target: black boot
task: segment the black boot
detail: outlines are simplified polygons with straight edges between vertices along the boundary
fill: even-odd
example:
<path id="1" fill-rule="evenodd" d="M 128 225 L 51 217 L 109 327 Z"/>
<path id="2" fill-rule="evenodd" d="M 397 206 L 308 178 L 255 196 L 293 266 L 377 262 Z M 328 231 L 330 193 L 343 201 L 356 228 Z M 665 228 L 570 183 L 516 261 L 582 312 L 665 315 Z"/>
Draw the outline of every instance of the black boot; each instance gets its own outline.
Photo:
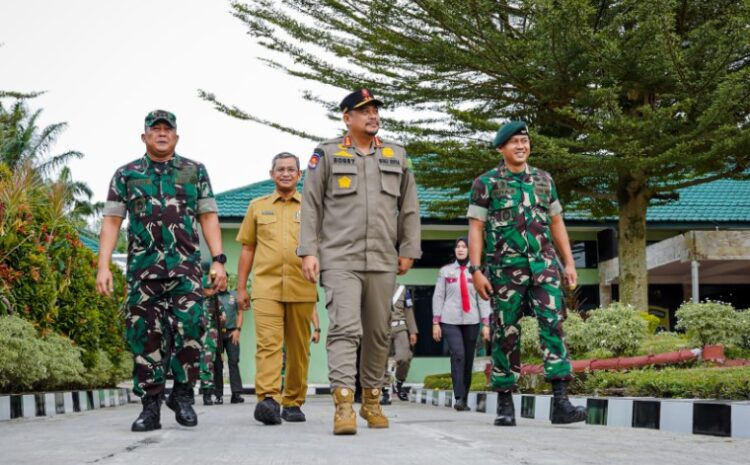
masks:
<path id="1" fill-rule="evenodd" d="M 380 405 L 391 405 L 391 400 L 390 396 L 389 389 L 387 386 L 382 389 L 382 393 L 380 401 Z"/>
<path id="2" fill-rule="evenodd" d="M 553 393 L 553 404 L 551 422 L 554 424 L 565 424 L 584 421 L 587 419 L 587 409 L 582 406 L 573 406 L 568 399 L 567 388 L 567 381 L 557 380 L 552 381 Z"/>
<path id="3" fill-rule="evenodd" d="M 403 385 L 403 381 L 399 380 L 396 380 L 394 387 L 394 392 L 401 401 L 408 401 L 408 393 L 406 389 L 405 389 Z"/>
<path id="4" fill-rule="evenodd" d="M 145 396 L 141 399 L 142 401 L 143 409 L 141 413 L 131 426 L 131 431 L 136 432 L 143 432 L 161 429 L 160 418 L 161 394 L 154 396 Z"/>
<path id="5" fill-rule="evenodd" d="M 179 383 L 175 382 L 173 389 L 166 402 L 167 406 L 175 412 L 175 420 L 181 425 L 191 427 L 196 426 L 198 422 L 197 416 L 191 405 L 191 401 L 194 397 L 192 387 L 187 383 Z"/>
<path id="6" fill-rule="evenodd" d="M 232 393 L 230 400 L 230 403 L 234 404 L 239 403 L 244 403 L 245 401 L 243 397 L 238 393 Z"/>
<path id="7" fill-rule="evenodd" d="M 494 422 L 494 426 L 516 426 L 515 413 L 514 405 L 512 395 L 510 392 L 499 392 L 497 402 L 497 411 L 496 409 L 497 416 Z"/>
<path id="8" fill-rule="evenodd" d="M 210 392 L 207 391 L 203 393 L 203 405 L 207 406 L 214 405 L 214 402 L 210 393 Z"/>
<path id="9" fill-rule="evenodd" d="M 461 398 L 456 398 L 455 400 L 454 409 L 457 411 L 466 411 L 470 410 L 469 406 L 467 404 L 465 399 Z"/>

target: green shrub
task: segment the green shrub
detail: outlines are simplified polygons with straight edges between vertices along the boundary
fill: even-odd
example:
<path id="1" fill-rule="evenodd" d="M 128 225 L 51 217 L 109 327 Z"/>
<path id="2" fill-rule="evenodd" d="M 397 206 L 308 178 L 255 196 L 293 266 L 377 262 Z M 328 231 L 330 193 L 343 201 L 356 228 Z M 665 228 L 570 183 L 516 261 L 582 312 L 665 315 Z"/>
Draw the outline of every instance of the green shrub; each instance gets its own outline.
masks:
<path id="1" fill-rule="evenodd" d="M 645 337 L 635 355 L 643 355 L 654 354 L 677 351 L 681 349 L 692 348 L 692 347 L 686 336 L 672 332 L 663 332 L 655 334 L 650 334 Z"/>
<path id="2" fill-rule="evenodd" d="M 47 391 L 77 388 L 83 386 L 83 376 L 85 369 L 81 359 L 82 350 L 76 347 L 72 341 L 66 337 L 51 332 L 43 340 L 43 353 L 39 354 L 47 368 L 47 376 L 34 383 L 34 390 Z"/>
<path id="3" fill-rule="evenodd" d="M 632 306 L 615 302 L 606 308 L 600 308 L 592 311 L 585 324 L 585 337 L 589 350 L 604 349 L 611 352 L 614 356 L 630 355 L 635 353 L 648 331 L 648 326 L 646 322 Z"/>
<path id="4" fill-rule="evenodd" d="M 452 390 L 452 381 L 450 373 L 443 373 L 439 374 L 429 375 L 424 378 L 424 388 L 427 389 Z M 486 391 L 488 388 L 486 381 L 486 376 L 484 372 L 473 372 L 472 377 L 472 381 L 470 387 L 470 391 Z"/>
<path id="5" fill-rule="evenodd" d="M 748 309 L 738 313 L 737 315 L 739 326 L 739 346 L 743 349 L 750 350 L 750 310 Z"/>
<path id="6" fill-rule="evenodd" d="M 691 342 L 697 345 L 704 346 L 708 344 L 721 344 L 726 346 L 739 344 L 741 340 L 740 332 L 741 324 L 738 314 L 731 305 L 718 302 L 707 301 L 703 303 L 684 303 L 676 312 L 677 328 L 685 331 Z"/>
<path id="7" fill-rule="evenodd" d="M 640 317 L 646 321 L 648 325 L 648 334 L 655 334 L 658 328 L 662 321 L 657 317 L 648 313 L 649 312 L 639 312 Z"/>
<path id="8" fill-rule="evenodd" d="M 570 312 L 563 324 L 563 329 L 567 346 L 571 357 L 586 352 L 588 345 L 586 331 L 586 324 L 581 317 L 579 313 L 575 312 Z"/>
<path id="9" fill-rule="evenodd" d="M 16 316 L 1 316 L 0 323 L 0 391 L 7 392 L 17 392 L 31 390 L 38 381 L 47 377 L 48 373 L 44 358 L 39 355 L 43 353 L 44 346 L 32 324 L 25 320 Z"/>
<path id="10" fill-rule="evenodd" d="M 582 385 L 582 392 L 597 395 L 609 395 L 616 394 L 628 396 L 671 398 L 692 398 L 745 400 L 750 399 L 750 367 L 745 366 L 734 368 L 683 368 L 647 369 L 628 372 L 614 372 L 598 371 L 588 375 Z"/>
<path id="11" fill-rule="evenodd" d="M 537 320 L 533 317 L 525 316 L 520 320 L 521 336 L 521 353 L 524 358 L 536 359 L 541 358 L 542 354 L 540 347 L 539 336 L 539 328 Z"/>

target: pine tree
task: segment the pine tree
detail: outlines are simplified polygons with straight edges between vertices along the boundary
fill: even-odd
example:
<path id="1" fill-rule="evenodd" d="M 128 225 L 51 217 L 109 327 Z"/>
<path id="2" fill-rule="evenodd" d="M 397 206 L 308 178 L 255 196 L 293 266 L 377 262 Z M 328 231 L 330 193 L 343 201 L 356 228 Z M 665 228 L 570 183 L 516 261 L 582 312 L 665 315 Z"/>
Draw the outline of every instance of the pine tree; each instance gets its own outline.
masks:
<path id="1" fill-rule="evenodd" d="M 750 149 L 750 3 L 742 0 L 453 0 L 285 0 L 281 2 L 256 0 L 232 3 L 232 14 L 247 25 L 250 35 L 284 61 L 267 61 L 297 77 L 349 90 L 367 86 L 384 97 L 391 109 L 407 108 L 409 116 L 385 120 L 384 127 L 406 142 L 421 185 L 445 188 L 456 194 L 453 201 L 434 206 L 447 218 L 466 212 L 466 194 L 474 177 L 495 165 L 500 157 L 488 147 L 492 134 L 505 119 L 524 119 L 532 131 L 532 163 L 551 171 L 569 208 L 590 209 L 593 217 L 619 215 L 620 299 L 644 310 L 647 306 L 646 214 L 649 204 L 672 200 L 680 188 L 727 177 L 747 178 Z M 310 134 L 221 103 L 212 93 L 199 92 L 221 111 L 312 138 Z M 320 102 L 333 113 L 336 104 L 306 92 L 306 99 Z"/>

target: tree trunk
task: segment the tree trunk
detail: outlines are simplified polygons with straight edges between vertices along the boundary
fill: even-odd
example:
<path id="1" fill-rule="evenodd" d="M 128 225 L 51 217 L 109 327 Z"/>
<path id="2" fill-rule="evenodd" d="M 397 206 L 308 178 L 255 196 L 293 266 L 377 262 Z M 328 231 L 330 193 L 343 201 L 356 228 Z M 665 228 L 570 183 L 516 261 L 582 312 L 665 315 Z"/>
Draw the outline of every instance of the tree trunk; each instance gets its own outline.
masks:
<path id="1" fill-rule="evenodd" d="M 648 280 L 646 254 L 646 216 L 649 200 L 646 189 L 632 189 L 627 189 L 629 195 L 620 196 L 619 209 L 619 233 L 618 238 L 619 260 L 619 301 L 630 304 L 640 311 L 648 311 Z"/>

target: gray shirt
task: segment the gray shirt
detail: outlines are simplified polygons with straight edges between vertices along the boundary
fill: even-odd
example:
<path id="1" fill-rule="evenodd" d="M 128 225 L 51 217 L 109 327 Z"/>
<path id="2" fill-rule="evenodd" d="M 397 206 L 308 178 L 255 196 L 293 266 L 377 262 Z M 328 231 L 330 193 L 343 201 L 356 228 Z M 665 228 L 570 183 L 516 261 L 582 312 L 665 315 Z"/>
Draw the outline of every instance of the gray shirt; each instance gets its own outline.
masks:
<path id="1" fill-rule="evenodd" d="M 456 262 L 441 268 L 435 287 L 433 298 L 433 323 L 462 324 L 475 324 L 481 322 L 488 325 L 491 309 L 490 303 L 480 298 L 474 287 L 472 278 L 467 269 L 463 269 L 466 277 L 470 308 L 468 312 L 463 312 L 460 285 L 460 265 Z"/>

